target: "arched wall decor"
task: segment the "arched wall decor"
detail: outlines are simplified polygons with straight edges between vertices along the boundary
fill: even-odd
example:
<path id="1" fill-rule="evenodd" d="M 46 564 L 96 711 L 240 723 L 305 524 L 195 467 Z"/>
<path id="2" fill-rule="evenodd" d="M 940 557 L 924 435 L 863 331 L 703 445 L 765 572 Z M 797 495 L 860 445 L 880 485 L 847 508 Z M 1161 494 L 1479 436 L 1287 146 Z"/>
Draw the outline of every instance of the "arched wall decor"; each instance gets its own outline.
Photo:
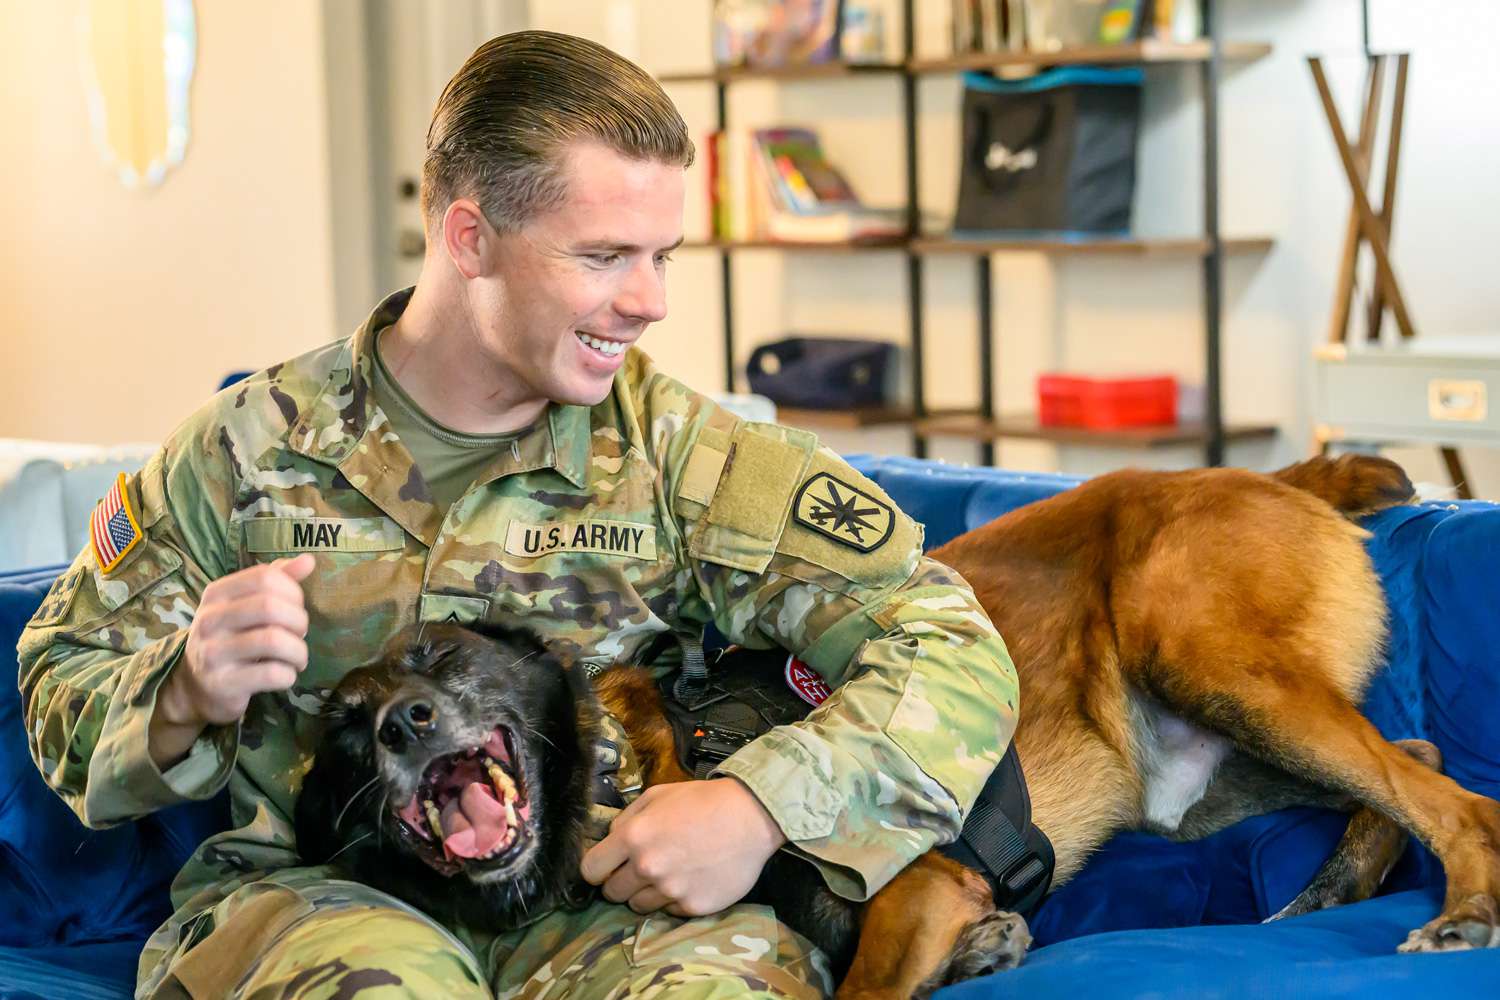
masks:
<path id="1" fill-rule="evenodd" d="M 127 188 L 161 185 L 169 169 L 182 162 L 189 140 L 189 93 L 196 60 L 196 20 L 192 0 L 81 0 L 79 21 L 84 86 L 94 141 L 105 161 Z"/>

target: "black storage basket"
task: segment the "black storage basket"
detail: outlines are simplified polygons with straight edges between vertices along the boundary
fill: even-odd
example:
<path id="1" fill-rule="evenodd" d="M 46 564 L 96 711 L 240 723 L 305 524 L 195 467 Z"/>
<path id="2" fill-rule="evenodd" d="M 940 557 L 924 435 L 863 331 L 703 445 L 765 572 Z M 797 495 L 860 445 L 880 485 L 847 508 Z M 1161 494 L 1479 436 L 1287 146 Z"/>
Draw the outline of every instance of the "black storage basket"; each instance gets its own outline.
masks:
<path id="1" fill-rule="evenodd" d="M 825 409 L 838 409 L 886 404 L 887 373 L 896 353 L 895 344 L 854 338 L 791 337 L 757 347 L 746 366 L 750 389 L 783 406 Z"/>
<path id="2" fill-rule="evenodd" d="M 1019 230 L 1039 235 L 1064 232 L 1126 234 L 1130 228 L 1143 71 L 1137 68 L 1111 69 L 1066 66 L 1019 81 L 998 80 L 985 74 L 965 73 L 960 191 L 954 225 L 955 236 Z"/>

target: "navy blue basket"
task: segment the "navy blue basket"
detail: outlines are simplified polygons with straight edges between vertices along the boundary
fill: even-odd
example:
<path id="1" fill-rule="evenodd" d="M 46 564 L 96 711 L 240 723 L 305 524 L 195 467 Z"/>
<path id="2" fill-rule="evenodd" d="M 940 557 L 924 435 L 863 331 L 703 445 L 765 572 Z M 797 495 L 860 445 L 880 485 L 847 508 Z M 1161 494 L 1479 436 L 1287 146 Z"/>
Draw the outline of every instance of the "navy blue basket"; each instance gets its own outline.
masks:
<path id="1" fill-rule="evenodd" d="M 896 353 L 896 346 L 887 342 L 850 338 L 792 337 L 757 347 L 746 366 L 750 388 L 783 406 L 825 409 L 838 409 L 886 404 L 887 374 Z"/>

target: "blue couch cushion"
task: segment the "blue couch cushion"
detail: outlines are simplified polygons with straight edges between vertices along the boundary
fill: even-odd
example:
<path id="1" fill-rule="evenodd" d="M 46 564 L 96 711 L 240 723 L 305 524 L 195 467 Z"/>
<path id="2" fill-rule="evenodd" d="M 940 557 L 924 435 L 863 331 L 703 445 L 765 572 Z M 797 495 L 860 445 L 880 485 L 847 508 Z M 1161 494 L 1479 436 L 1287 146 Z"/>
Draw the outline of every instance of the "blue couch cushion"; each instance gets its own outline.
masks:
<path id="1" fill-rule="evenodd" d="M 930 549 L 1021 506 L 1048 497 L 1078 484 L 1079 478 L 1052 474 L 1022 473 L 990 468 L 967 468 L 902 457 L 855 455 L 848 459 L 852 466 L 882 487 L 902 510 L 925 526 L 925 546 Z"/>
<path id="2" fill-rule="evenodd" d="M 1426 717 L 1428 735 L 1443 753 L 1445 771 L 1468 789 L 1493 797 L 1500 797 L 1500 725 L 1495 724 L 1500 707 L 1500 562 L 1500 504 L 1468 504 L 1439 523 L 1430 535 L 1420 589 L 1423 597 L 1426 658 Z"/>
<path id="3" fill-rule="evenodd" d="M 55 1000 L 65 997 L 69 1000 L 117 1000 L 133 996 L 141 942 L 132 940 L 98 944 L 21 948 L 0 947 L 0 998 L 7 1000 Z"/>
<path id="4" fill-rule="evenodd" d="M 1262 922 L 1276 913 L 1301 892 L 1334 849 L 1347 824 L 1347 816 L 1326 810 L 1300 807 L 1251 818 L 1201 840 L 1181 844 L 1149 833 L 1124 833 L 1108 842 L 1074 879 L 1048 897 L 1029 922 L 1037 948 L 1080 936 L 1116 931 Z M 1434 858 L 1421 844 L 1411 844 L 1380 889 L 1380 895 L 1443 884 L 1442 870 Z"/>
<path id="5" fill-rule="evenodd" d="M 943 1000 L 977 1000 L 1002 997 L 1035 1000 L 1265 1000 L 1272 998 L 1353 998 L 1398 997 L 1402 1000 L 1447 1000 L 1494 995 L 1500 980 L 1500 956 L 1492 950 L 1423 955 L 1397 954 L 1395 950 L 1410 929 L 1430 919 L 1438 909 L 1442 889 L 1432 888 L 1401 893 L 1266 925 L 1226 925 L 1104 933 L 1034 949 L 1020 968 L 950 987 L 936 994 Z M 1142 885 L 1136 891 L 1154 891 L 1154 886 Z"/>
<path id="6" fill-rule="evenodd" d="M 145 938 L 171 911 L 165 888 L 200 840 L 227 826 L 227 797 L 175 807 L 134 823 L 107 830 L 88 830 L 45 783 L 29 755 L 17 686 L 9 682 L 0 687 L 0 910 L 25 918 L 0 920 L 0 946 L 32 947 Z M 23 628 L 48 590 L 60 567 L 0 578 L 0 643 L 13 651 Z"/>

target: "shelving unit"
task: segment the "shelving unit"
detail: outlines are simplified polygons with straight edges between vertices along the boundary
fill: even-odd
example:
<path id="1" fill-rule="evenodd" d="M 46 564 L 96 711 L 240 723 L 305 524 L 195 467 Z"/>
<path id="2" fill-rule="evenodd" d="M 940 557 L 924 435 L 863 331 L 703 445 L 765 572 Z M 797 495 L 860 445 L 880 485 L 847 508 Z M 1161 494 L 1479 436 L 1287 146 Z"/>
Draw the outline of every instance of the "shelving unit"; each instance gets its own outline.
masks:
<path id="1" fill-rule="evenodd" d="M 907 247 L 911 241 L 905 237 L 895 237 L 852 241 L 824 242 L 793 242 L 768 240 L 734 241 L 725 240 L 687 241 L 682 245 L 685 249 L 700 248 L 713 248 L 727 251 L 734 250 L 763 249 L 783 251 L 808 251 L 829 253 L 850 252 L 862 252 L 874 250 L 899 250 Z"/>
<path id="2" fill-rule="evenodd" d="M 938 59 L 908 59 L 907 69 L 915 73 L 958 72 L 977 69 L 993 69 L 1011 66 L 1030 66 L 1047 67 L 1081 64 L 1143 64 L 1197 62 L 1206 61 L 1213 54 L 1213 45 L 1206 39 L 1185 43 L 1148 39 L 1122 44 L 1076 47 L 1052 53 L 1022 52 L 972 53 Z M 1221 50 L 1224 57 L 1233 60 L 1251 60 L 1269 54 L 1272 46 L 1261 43 L 1224 43 Z"/>
<path id="3" fill-rule="evenodd" d="M 750 250 L 833 253 L 902 252 L 906 259 L 911 405 L 850 411 L 780 410 L 782 421 L 809 427 L 851 429 L 882 425 L 907 425 L 912 429 L 912 453 L 924 458 L 929 437 L 953 435 L 980 443 L 982 464 L 994 463 L 994 442 L 1009 437 L 1105 447 L 1150 447 L 1190 443 L 1202 444 L 1206 465 L 1222 465 L 1227 442 L 1274 435 L 1274 426 L 1226 424 L 1222 410 L 1222 268 L 1227 254 L 1267 252 L 1274 243 L 1268 236 L 1224 238 L 1219 226 L 1218 90 L 1223 60 L 1256 60 L 1272 51 L 1266 43 L 1222 42 L 1212 0 L 1202 0 L 1205 38 L 1184 44 L 1151 40 L 1041 52 L 974 53 L 938 59 L 915 59 L 913 0 L 903 0 L 903 60 L 893 63 L 832 63 L 760 69 L 728 68 L 705 73 L 663 75 L 663 83 L 707 82 L 716 86 L 718 129 L 728 127 L 727 88 L 742 80 L 809 80 L 893 76 L 899 79 L 904 126 L 908 236 L 891 239 L 832 243 L 709 240 L 684 244 L 720 253 L 726 386 L 732 392 L 737 380 L 733 314 L 732 254 Z M 1025 66 L 1046 67 L 1097 63 L 1198 66 L 1203 116 L 1203 232 L 1198 236 L 1054 239 L 1003 238 L 971 240 L 921 232 L 919 228 L 916 81 L 925 75 Z M 1113 255 L 1125 258 L 1202 258 L 1205 355 L 1205 413 L 1202 422 L 1118 431 L 1041 427 L 1033 414 L 996 416 L 994 378 L 993 253 L 1038 252 L 1053 255 Z M 980 403 L 977 408 L 936 412 L 926 406 L 924 384 L 923 317 L 924 258 L 967 254 L 975 258 Z"/>
<path id="4" fill-rule="evenodd" d="M 1204 422 L 1193 422 L 1161 427 L 1142 427 L 1114 430 L 1094 430 L 1084 428 L 1041 426 L 1034 414 L 1012 414 L 993 419 L 977 415 L 930 416 L 917 421 L 917 431 L 925 436 L 943 435 L 968 438 L 982 442 L 1005 438 L 1041 440 L 1059 444 L 1080 444 L 1108 447 L 1145 448 L 1192 443 L 1205 443 L 1210 435 Z M 1267 425 L 1231 424 L 1223 429 L 1227 440 L 1244 440 L 1275 435 L 1276 427 Z"/>

